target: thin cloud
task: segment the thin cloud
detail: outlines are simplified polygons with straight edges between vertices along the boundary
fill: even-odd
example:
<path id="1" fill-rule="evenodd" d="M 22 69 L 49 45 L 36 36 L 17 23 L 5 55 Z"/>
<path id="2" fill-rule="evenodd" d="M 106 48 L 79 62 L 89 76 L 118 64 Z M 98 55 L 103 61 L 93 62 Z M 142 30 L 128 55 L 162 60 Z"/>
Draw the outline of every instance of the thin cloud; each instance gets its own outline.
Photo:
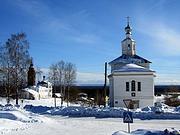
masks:
<path id="1" fill-rule="evenodd" d="M 88 44 L 101 43 L 101 41 L 103 41 L 100 37 L 92 33 L 87 32 L 85 31 L 80 32 L 79 29 L 75 28 L 77 27 L 72 25 L 76 24 L 76 21 L 74 20 L 82 20 L 77 23 L 82 22 L 85 24 L 91 24 L 88 18 L 90 15 L 90 14 L 87 10 L 83 9 L 76 12 L 74 12 L 65 16 L 58 16 L 51 11 L 51 7 L 49 7 L 45 2 L 30 0 L 32 1 L 17 0 L 19 1 L 12 3 L 25 13 L 35 18 L 35 20 L 39 22 L 40 25 L 39 25 L 38 29 L 41 29 L 42 31 L 52 35 L 58 35 L 65 38 L 69 40 L 72 40 L 76 42 L 84 44 Z M 63 33 L 65 32 L 66 34 L 64 35 Z"/>
<path id="2" fill-rule="evenodd" d="M 61 18 L 56 17 L 49 6 L 43 2 L 39 1 L 32 0 L 26 1 L 22 0 L 18 0 L 14 2 L 11 1 L 11 5 L 12 4 L 19 8 L 20 11 L 21 9 L 23 13 L 28 15 L 34 18 L 40 25 L 39 25 L 42 30 L 44 29 L 45 30 L 49 32 L 59 32 L 61 30 L 70 30 L 70 26 L 66 23 L 64 23 L 61 19 Z"/>
<path id="3" fill-rule="evenodd" d="M 91 72 L 93 73 L 87 72 L 77 72 L 76 84 L 104 84 L 104 73 L 99 73 Z M 179 78 L 178 74 L 162 73 L 157 73 L 155 78 L 155 82 L 156 86 L 158 84 L 162 84 L 160 85 L 164 84 L 175 85 L 180 84 L 180 76 Z M 48 68 L 43 68 L 39 69 L 42 71 L 42 76 L 45 75 L 47 79 L 48 78 L 48 74 L 49 70 Z"/>
<path id="4" fill-rule="evenodd" d="M 76 84 L 103 84 L 104 82 L 104 74 L 102 73 L 96 73 L 82 72 L 77 72 Z M 46 76 L 46 78 L 48 78 L 48 74 L 49 70 L 48 68 L 40 68 L 41 72 L 42 70 L 42 75 L 40 76 Z"/>
<path id="5" fill-rule="evenodd" d="M 166 84 L 175 85 L 180 84 L 180 76 L 179 78 L 178 74 L 168 73 L 158 73 L 155 79 L 155 84 Z"/>
<path id="6" fill-rule="evenodd" d="M 24 12 L 32 16 L 37 17 L 40 19 L 45 18 L 50 14 L 51 14 L 51 12 L 49 8 L 43 3 L 39 1 L 32 0 L 28 1 L 20 0 L 19 0 L 12 2 L 11 0 L 11 4 L 13 4 L 23 11 Z"/>
<path id="7" fill-rule="evenodd" d="M 180 55 L 179 51 L 180 53 L 180 34 L 177 30 L 170 27 L 161 22 L 159 22 L 151 23 L 154 21 L 149 21 L 147 20 L 142 22 L 147 22 L 143 24 L 141 22 L 138 27 L 138 31 L 139 31 L 144 34 L 149 36 L 153 39 L 151 41 L 150 39 L 153 49 L 157 52 L 158 52 L 163 55 L 170 56 L 178 56 Z"/>
<path id="8" fill-rule="evenodd" d="M 144 9 L 143 13 L 140 15 L 145 16 L 149 14 L 154 10 L 158 8 L 162 8 L 166 3 L 167 5 L 167 1 L 165 0 L 157 0 L 159 1 L 154 1 L 154 3 L 146 9 Z"/>
<path id="9" fill-rule="evenodd" d="M 103 73 L 93 73 L 81 72 L 77 72 L 77 84 L 103 84 L 104 77 Z"/>
<path id="10" fill-rule="evenodd" d="M 91 44 L 95 43 L 96 44 L 101 42 L 101 39 L 95 35 L 89 34 L 80 34 L 82 35 L 72 37 L 72 41 L 73 40 L 76 42 L 80 43 Z"/>

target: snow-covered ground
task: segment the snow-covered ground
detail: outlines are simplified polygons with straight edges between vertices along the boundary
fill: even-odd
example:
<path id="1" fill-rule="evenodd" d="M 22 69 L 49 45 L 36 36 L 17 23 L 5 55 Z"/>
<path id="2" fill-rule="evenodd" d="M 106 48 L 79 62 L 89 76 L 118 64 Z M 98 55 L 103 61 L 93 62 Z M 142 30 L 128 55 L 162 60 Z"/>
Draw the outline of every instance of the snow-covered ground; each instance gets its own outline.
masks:
<path id="1" fill-rule="evenodd" d="M 123 123 L 122 112 L 127 109 L 119 108 L 95 108 L 74 106 L 68 107 L 62 107 L 54 108 L 54 99 L 50 99 L 34 100 L 35 101 L 28 100 L 24 100 L 21 106 L 19 108 L 9 105 L 5 105 L 5 100 L 0 98 L 0 134 L 5 135 L 51 135 L 49 134 L 56 135 L 120 135 L 127 134 L 127 124 Z M 169 107 L 161 103 L 159 107 L 161 112 L 156 114 L 156 107 L 147 107 L 143 109 L 134 110 L 133 113 L 135 118 L 133 124 L 131 124 L 131 128 L 132 134 L 157 134 L 164 133 L 165 128 L 166 130 L 176 132 L 174 131 L 180 132 L 180 107 L 174 108 Z M 152 120 L 147 120 L 147 116 L 153 116 Z M 60 105 L 60 100 L 56 103 Z M 11 104 L 14 104 L 14 101 L 11 101 Z M 26 105 L 25 109 L 22 108 Z M 159 117 L 153 117 L 157 115 Z M 145 118 L 146 120 L 140 120 Z"/>
<path id="2" fill-rule="evenodd" d="M 73 118 L 58 116 L 47 116 L 49 117 L 43 116 L 43 123 L 37 123 L 39 122 L 33 123 L 9 123 L 9 121 L 4 121 L 4 123 L 0 123 L 1 125 L 5 125 L 4 130 L 1 130 L 0 134 L 15 135 L 52 135 L 50 134 L 57 135 L 111 135 L 117 131 L 121 130 L 122 131 L 127 131 L 127 124 L 122 123 L 122 118 L 109 118 L 97 119 L 92 117 L 84 118 Z M 133 131 L 138 129 L 159 130 L 164 130 L 167 128 L 172 131 L 172 128 L 178 129 L 180 124 L 180 121 L 176 120 L 154 120 L 146 121 L 138 120 L 139 119 L 135 120 L 133 124 L 131 124 L 131 130 Z"/>

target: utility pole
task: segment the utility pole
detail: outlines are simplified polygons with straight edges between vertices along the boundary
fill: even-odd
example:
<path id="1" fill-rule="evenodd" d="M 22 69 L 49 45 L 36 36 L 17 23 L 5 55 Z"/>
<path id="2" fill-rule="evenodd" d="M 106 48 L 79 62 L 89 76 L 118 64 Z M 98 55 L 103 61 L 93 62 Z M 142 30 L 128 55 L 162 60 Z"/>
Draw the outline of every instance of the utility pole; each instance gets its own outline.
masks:
<path id="1" fill-rule="evenodd" d="M 107 62 L 105 62 L 105 72 L 104 85 L 104 89 L 103 87 L 104 93 L 104 107 L 106 107 L 106 98 L 107 94 L 106 90 L 107 80 Z"/>

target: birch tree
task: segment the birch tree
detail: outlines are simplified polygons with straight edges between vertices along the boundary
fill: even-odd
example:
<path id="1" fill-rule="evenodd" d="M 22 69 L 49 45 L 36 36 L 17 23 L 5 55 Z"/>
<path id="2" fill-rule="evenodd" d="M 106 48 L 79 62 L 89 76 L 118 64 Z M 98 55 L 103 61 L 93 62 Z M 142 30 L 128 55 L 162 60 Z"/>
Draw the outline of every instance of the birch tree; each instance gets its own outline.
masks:
<path id="1" fill-rule="evenodd" d="M 27 41 L 25 33 L 19 33 L 15 34 L 12 34 L 11 36 L 4 45 L 0 46 L 2 47 L 0 55 L 1 59 L 1 68 L 3 71 L 6 84 L 7 97 L 9 97 L 9 94 L 15 92 L 16 102 L 17 105 L 18 103 L 18 101 L 19 89 L 25 86 L 26 86 L 27 80 L 27 72 L 31 59 L 28 51 L 29 47 L 29 42 Z"/>
<path id="2" fill-rule="evenodd" d="M 70 87 L 73 86 L 71 85 L 75 83 L 76 75 L 76 68 L 74 64 L 70 63 L 66 63 L 65 70 L 65 78 L 67 89 L 67 105 L 69 105 Z"/>
<path id="3" fill-rule="evenodd" d="M 75 65 L 69 62 L 65 62 L 61 60 L 62 61 L 57 62 L 56 64 L 52 64 L 49 69 L 49 77 L 50 81 L 54 84 L 54 88 L 56 88 L 58 86 L 60 88 L 60 92 L 62 97 L 61 96 L 62 101 L 61 99 L 61 105 L 62 105 L 66 94 L 67 99 L 66 97 L 66 99 L 68 104 L 69 100 L 69 92 L 70 88 L 75 81 L 76 77 L 76 69 Z"/>

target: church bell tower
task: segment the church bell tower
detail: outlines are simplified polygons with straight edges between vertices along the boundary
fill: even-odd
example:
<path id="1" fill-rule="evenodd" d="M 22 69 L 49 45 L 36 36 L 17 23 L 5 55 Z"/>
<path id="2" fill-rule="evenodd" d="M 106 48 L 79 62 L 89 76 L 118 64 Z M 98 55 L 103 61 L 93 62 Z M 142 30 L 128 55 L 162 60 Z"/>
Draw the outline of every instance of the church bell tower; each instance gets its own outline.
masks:
<path id="1" fill-rule="evenodd" d="M 108 63 L 111 67 L 111 72 L 108 77 L 109 79 L 109 102 L 111 107 L 125 107 L 124 102 L 126 100 L 130 100 L 129 105 L 131 109 L 139 108 L 143 108 L 147 106 L 152 106 L 154 103 L 154 83 L 155 71 L 151 70 L 150 68 L 150 64 L 151 62 L 144 58 L 136 54 L 136 44 L 135 40 L 132 39 L 132 29 L 129 22 L 129 16 L 127 19 L 127 24 L 125 28 L 125 39 L 121 41 L 122 51 L 122 55 L 121 55 L 110 62 Z"/>
<path id="2" fill-rule="evenodd" d="M 125 27 L 126 37 L 121 43 L 122 47 L 122 54 L 129 55 L 127 56 L 132 56 L 136 54 L 136 50 L 135 48 L 136 44 L 135 46 L 135 41 L 133 40 L 131 36 L 132 36 L 132 32 L 131 34 L 132 30 L 131 26 L 130 28 L 129 17 L 127 17 L 127 18 L 127 26 Z"/>
<path id="3" fill-rule="evenodd" d="M 31 58 L 31 62 L 28 72 L 28 86 L 34 86 L 35 84 L 35 69 L 34 69 L 32 60 Z"/>

